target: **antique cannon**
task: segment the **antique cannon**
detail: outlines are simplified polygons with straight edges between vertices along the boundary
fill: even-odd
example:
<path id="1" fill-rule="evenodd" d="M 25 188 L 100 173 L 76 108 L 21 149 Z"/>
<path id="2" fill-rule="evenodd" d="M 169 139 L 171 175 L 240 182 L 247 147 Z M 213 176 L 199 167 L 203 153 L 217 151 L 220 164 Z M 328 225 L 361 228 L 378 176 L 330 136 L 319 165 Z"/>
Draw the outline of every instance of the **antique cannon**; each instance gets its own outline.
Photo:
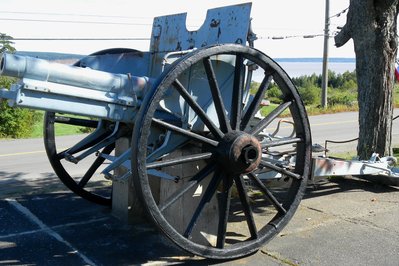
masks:
<path id="1" fill-rule="evenodd" d="M 155 18 L 149 53 L 128 49 L 111 49 L 98 52 L 83 58 L 71 67 L 38 59 L 2 54 L 0 74 L 22 79 L 9 90 L 1 89 L 0 96 L 14 106 L 45 110 L 44 141 L 49 160 L 60 180 L 70 189 L 85 199 L 108 206 L 111 202 L 111 184 L 119 179 L 132 178 L 136 193 L 155 225 L 181 248 L 204 257 L 222 259 L 241 257 L 256 251 L 280 231 L 292 217 L 303 195 L 311 165 L 311 141 L 309 125 L 304 106 L 294 85 L 282 68 L 268 56 L 252 47 L 254 35 L 250 29 L 250 3 L 209 10 L 203 26 L 198 31 L 187 31 L 185 27 L 186 13 Z M 56 124 L 90 128 L 80 141 L 68 149 L 57 143 Z M 271 86 L 280 93 L 281 103 L 262 110 L 265 93 Z M 294 133 L 281 136 L 276 131 L 278 117 L 284 113 L 290 120 L 288 125 Z M 95 189 L 98 173 L 110 180 L 109 191 Z M 129 148 L 124 151 L 113 151 L 123 137 L 131 139 Z M 215 222 L 213 232 L 204 231 L 202 225 Z M 70 165 L 78 167 L 84 175 L 76 175 L 75 170 L 69 170 Z M 123 169 L 123 174 L 114 174 L 117 169 Z M 212 219 L 204 213 L 213 213 Z M 183 205 L 190 198 L 190 204 Z"/>

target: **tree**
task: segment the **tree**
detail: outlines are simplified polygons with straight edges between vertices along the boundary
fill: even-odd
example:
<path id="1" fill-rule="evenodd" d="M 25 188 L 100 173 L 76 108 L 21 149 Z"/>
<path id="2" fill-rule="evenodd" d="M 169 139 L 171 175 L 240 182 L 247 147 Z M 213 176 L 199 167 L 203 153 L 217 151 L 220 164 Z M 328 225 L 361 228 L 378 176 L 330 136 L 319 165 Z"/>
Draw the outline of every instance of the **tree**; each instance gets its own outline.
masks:
<path id="1" fill-rule="evenodd" d="M 7 35 L 3 33 L 0 33 L 0 53 L 6 52 L 11 52 L 11 53 L 15 52 L 15 48 L 11 45 L 15 44 L 10 40 L 14 39 L 12 37 Z"/>
<path id="2" fill-rule="evenodd" d="M 8 106 L 7 101 L 0 99 L 0 138 L 9 137 L 14 138 L 29 137 L 32 131 L 35 122 L 38 121 L 40 115 L 38 112 L 26 109 L 15 108 Z M 2 33 L 0 33 L 0 52 L 15 52 L 16 50 L 12 45 L 12 37 Z M 16 80 L 12 78 L 6 77 L 0 77 L 0 88 L 10 88 L 11 84 L 16 82 Z"/>
<path id="3" fill-rule="evenodd" d="M 353 39 L 356 56 L 356 69 L 358 85 L 359 120 L 359 141 L 357 149 L 358 156 L 362 159 L 369 158 L 373 151 L 383 155 L 389 155 L 392 153 L 391 144 L 392 133 L 393 99 L 394 73 L 398 44 L 397 35 L 397 19 L 399 7 L 399 0 L 350 0 L 350 4 L 346 24 L 339 33 L 335 37 L 335 43 L 337 47 L 341 47 L 351 39 Z"/>

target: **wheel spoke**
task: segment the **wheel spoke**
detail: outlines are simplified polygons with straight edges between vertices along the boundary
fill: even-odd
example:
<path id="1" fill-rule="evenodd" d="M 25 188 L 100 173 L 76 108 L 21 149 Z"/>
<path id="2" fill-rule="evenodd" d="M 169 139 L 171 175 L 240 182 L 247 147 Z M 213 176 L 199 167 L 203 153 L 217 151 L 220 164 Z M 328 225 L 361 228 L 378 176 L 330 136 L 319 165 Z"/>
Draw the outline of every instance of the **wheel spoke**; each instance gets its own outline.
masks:
<path id="1" fill-rule="evenodd" d="M 301 175 L 294 173 L 283 168 L 268 162 L 267 162 L 263 160 L 259 164 L 270 169 L 278 172 L 282 174 L 290 177 L 296 179 L 302 179 Z"/>
<path id="2" fill-rule="evenodd" d="M 226 133 L 226 132 L 231 131 L 230 123 L 228 118 L 226 114 L 226 110 L 223 101 L 218 84 L 216 78 L 215 72 L 214 72 L 210 58 L 209 57 L 203 60 L 203 61 L 205 69 L 209 83 L 210 88 L 214 102 L 220 126 L 222 131 Z"/>
<path id="3" fill-rule="evenodd" d="M 221 139 L 222 139 L 224 135 L 223 133 L 212 121 L 201 107 L 192 97 L 188 92 L 186 88 L 177 80 L 175 80 L 173 84 L 174 86 L 180 94 L 185 100 L 188 104 L 200 118 L 216 138 Z"/>
<path id="4" fill-rule="evenodd" d="M 286 214 L 287 212 L 280 202 L 279 202 L 269 190 L 255 174 L 250 173 L 248 176 L 258 187 L 265 195 L 267 198 L 273 205 L 277 210 L 278 212 L 282 214 Z"/>
<path id="5" fill-rule="evenodd" d="M 170 166 L 186 163 L 191 162 L 207 159 L 211 158 L 212 157 L 212 153 L 208 152 L 209 153 L 204 153 L 192 155 L 182 156 L 176 159 L 165 160 L 165 161 L 154 162 L 147 164 L 147 169 L 152 169 Z"/>
<path id="6" fill-rule="evenodd" d="M 221 201 L 219 209 L 219 220 L 217 238 L 217 242 L 216 247 L 219 248 L 224 248 L 225 241 L 226 237 L 227 226 L 229 213 L 230 209 L 231 195 L 232 185 L 233 183 L 231 178 L 225 174 L 223 174 L 223 190 L 221 194 Z"/>
<path id="7" fill-rule="evenodd" d="M 243 257 L 259 249 L 288 223 L 299 204 L 306 186 L 307 174 L 311 171 L 310 134 L 305 108 L 291 79 L 270 57 L 250 47 L 232 44 L 203 47 L 176 60 L 157 81 L 150 97 L 144 99 L 133 129 L 132 162 L 132 173 L 136 178 L 137 191 L 156 226 L 180 247 L 196 255 L 212 259 L 230 259 Z M 283 100 L 260 118 L 258 116 L 264 98 L 275 83 L 283 95 Z M 159 197 L 159 189 L 152 186 L 153 181 L 157 180 L 175 188 Z M 249 90 L 258 70 L 262 71 L 259 89 L 250 96 Z M 273 129 L 285 114 L 291 115 L 289 128 Z M 180 111 L 174 114 L 171 97 L 180 101 Z M 182 155 L 172 158 L 169 154 L 174 151 Z M 160 131 L 164 136 L 160 140 L 156 137 Z M 287 161 L 295 156 L 295 164 Z M 166 93 L 165 89 L 172 89 L 173 93 Z M 286 160 L 281 160 L 280 156 L 287 156 Z M 173 215 L 178 210 L 182 215 Z M 143 155 L 143 149 L 149 154 Z M 184 171 L 186 165 L 192 165 Z"/>
<path id="8" fill-rule="evenodd" d="M 198 184 L 205 178 L 215 170 L 215 166 L 212 162 L 212 164 L 209 164 L 205 167 L 188 181 L 184 186 L 177 190 L 166 200 L 161 204 L 160 204 L 158 208 L 162 212 L 170 206 L 175 202 L 188 191 L 196 185 Z"/>
<path id="9" fill-rule="evenodd" d="M 261 143 L 261 147 L 264 148 L 274 147 L 279 146 L 285 145 L 298 143 L 303 142 L 303 139 L 301 138 L 291 138 L 287 139 L 283 139 L 266 142 L 265 143 Z"/>
<path id="10" fill-rule="evenodd" d="M 245 187 L 244 182 L 241 176 L 238 176 L 234 178 L 239 196 L 247 222 L 248 228 L 252 239 L 256 239 L 258 236 L 256 225 L 254 220 L 253 213 Z"/>
<path id="11" fill-rule="evenodd" d="M 101 166 L 105 159 L 104 157 L 98 156 L 94 162 L 87 171 L 78 184 L 79 187 L 84 188 L 88 182 L 92 177 L 98 168 Z M 111 144 L 104 148 L 105 149 L 101 152 L 105 154 L 110 154 L 115 147 L 115 143 Z"/>
<path id="12" fill-rule="evenodd" d="M 220 174 L 218 170 L 216 170 L 214 175 L 209 184 L 195 211 L 184 233 L 184 237 L 189 238 L 195 225 L 196 225 L 197 221 L 205 206 L 211 199 L 213 195 L 214 195 L 221 180 L 221 178 Z"/>
<path id="13" fill-rule="evenodd" d="M 266 117 L 261 121 L 253 128 L 251 129 L 249 133 L 253 135 L 257 135 L 267 127 L 271 122 L 285 111 L 293 102 L 294 101 L 287 101 L 289 102 L 285 102 L 280 105 L 275 109 Z"/>
<path id="14" fill-rule="evenodd" d="M 248 109 L 242 119 L 240 128 L 243 130 L 247 127 L 251 119 L 254 117 L 258 110 L 258 108 L 261 103 L 273 77 L 272 75 L 268 75 L 270 76 L 265 76 L 261 83 L 260 87 L 259 87 L 257 92 Z"/>
<path id="15" fill-rule="evenodd" d="M 242 95 L 244 78 L 243 63 L 243 57 L 239 54 L 237 54 L 235 62 L 234 82 L 232 98 L 231 117 L 230 116 L 231 123 L 231 127 L 235 130 L 237 130 L 240 125 L 242 109 Z"/>
<path id="16" fill-rule="evenodd" d="M 209 145 L 214 146 L 218 146 L 218 142 L 208 138 L 202 136 L 185 129 L 176 126 L 158 119 L 154 118 L 153 117 L 152 121 L 157 124 L 163 127 L 176 133 L 187 137 L 193 140 L 196 140 Z"/>

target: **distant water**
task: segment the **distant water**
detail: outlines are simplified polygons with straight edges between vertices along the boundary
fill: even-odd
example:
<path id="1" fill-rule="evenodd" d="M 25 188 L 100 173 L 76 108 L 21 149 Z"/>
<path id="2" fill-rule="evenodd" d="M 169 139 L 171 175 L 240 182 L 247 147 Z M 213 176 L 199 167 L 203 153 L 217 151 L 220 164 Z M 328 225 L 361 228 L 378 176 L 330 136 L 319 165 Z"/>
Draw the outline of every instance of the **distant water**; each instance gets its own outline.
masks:
<path id="1" fill-rule="evenodd" d="M 279 59 L 275 59 L 280 66 L 285 70 L 290 77 L 297 77 L 305 75 L 310 75 L 314 74 L 319 75 L 322 73 L 322 62 L 321 58 L 302 58 L 283 58 Z M 354 59 L 350 58 L 335 58 L 337 59 L 330 60 L 328 64 L 328 69 L 338 74 L 341 74 L 347 71 L 353 72 L 356 68 Z M 255 72 L 254 77 L 255 80 L 260 82 L 263 77 L 263 74 L 260 70 L 259 72 Z"/>
<path id="2" fill-rule="evenodd" d="M 289 76 L 294 77 L 298 77 L 304 75 L 311 75 L 314 73 L 318 75 L 322 73 L 322 63 L 302 63 L 286 62 L 282 62 L 278 64 L 286 71 Z M 333 63 L 328 63 L 328 69 L 340 74 L 344 73 L 344 72 L 348 71 L 352 72 L 356 68 L 355 63 L 337 63 L 331 62 Z"/>
<path id="3" fill-rule="evenodd" d="M 291 77 L 298 77 L 304 75 L 310 75 L 314 74 L 319 75 L 322 73 L 322 58 L 273 58 L 287 73 Z M 44 59 L 49 60 L 67 60 L 72 59 L 71 63 L 76 61 L 78 59 L 84 57 L 83 55 L 58 53 L 40 52 L 18 51 L 17 54 L 24 56 L 30 56 Z M 346 71 L 351 71 L 355 70 L 355 58 L 329 58 L 328 68 L 336 73 L 342 74 Z M 263 77 L 263 73 L 260 71 L 256 71 L 254 74 L 254 80 L 260 82 L 262 81 Z"/>

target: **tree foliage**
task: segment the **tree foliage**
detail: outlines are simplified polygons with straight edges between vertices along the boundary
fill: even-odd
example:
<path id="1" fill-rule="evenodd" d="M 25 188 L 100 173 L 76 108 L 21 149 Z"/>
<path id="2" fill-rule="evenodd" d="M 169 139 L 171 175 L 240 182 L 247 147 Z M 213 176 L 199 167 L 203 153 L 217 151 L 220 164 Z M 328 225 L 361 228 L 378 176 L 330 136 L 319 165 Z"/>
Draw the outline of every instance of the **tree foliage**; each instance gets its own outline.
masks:
<path id="1" fill-rule="evenodd" d="M 29 137 L 32 131 L 34 123 L 39 120 L 39 113 L 31 110 L 18 108 L 13 108 L 9 107 L 7 101 L 4 100 L 0 100 L 0 138 L 18 138 Z M 15 83 L 15 79 L 4 77 L 0 77 L 0 88 L 9 88 L 12 83 Z"/>
<path id="2" fill-rule="evenodd" d="M 39 113 L 31 110 L 26 109 L 16 108 L 9 107 L 7 101 L 0 99 L 0 138 L 16 138 L 29 137 L 32 131 L 34 123 L 39 119 Z M 0 52 L 15 52 L 15 49 L 12 45 L 12 37 L 2 33 L 0 33 Z M 16 80 L 11 78 L 5 77 L 0 77 L 0 88 L 5 88 L 9 89 L 12 83 L 16 83 Z"/>
<path id="3" fill-rule="evenodd" d="M 328 103 L 330 106 L 337 105 L 353 106 L 357 101 L 357 83 L 355 71 L 350 72 L 348 71 L 341 74 L 338 74 L 330 70 L 328 74 L 329 75 L 328 92 Z M 313 75 L 303 75 L 298 77 L 292 78 L 293 82 L 297 87 L 302 99 L 306 105 L 311 105 L 315 106 L 320 105 L 321 99 L 321 85 L 322 75 L 311 74 Z M 278 104 L 282 102 L 282 94 L 280 89 L 276 85 L 276 84 L 271 83 L 266 93 L 266 97 L 270 102 Z M 254 82 L 251 86 L 251 93 L 254 94 L 259 86 L 259 83 Z"/>
<path id="4" fill-rule="evenodd" d="M 10 52 L 12 53 L 16 51 L 16 50 L 13 46 L 14 43 L 12 41 L 13 38 L 10 36 L 6 34 L 2 33 L 0 33 L 0 53 L 6 52 Z"/>

